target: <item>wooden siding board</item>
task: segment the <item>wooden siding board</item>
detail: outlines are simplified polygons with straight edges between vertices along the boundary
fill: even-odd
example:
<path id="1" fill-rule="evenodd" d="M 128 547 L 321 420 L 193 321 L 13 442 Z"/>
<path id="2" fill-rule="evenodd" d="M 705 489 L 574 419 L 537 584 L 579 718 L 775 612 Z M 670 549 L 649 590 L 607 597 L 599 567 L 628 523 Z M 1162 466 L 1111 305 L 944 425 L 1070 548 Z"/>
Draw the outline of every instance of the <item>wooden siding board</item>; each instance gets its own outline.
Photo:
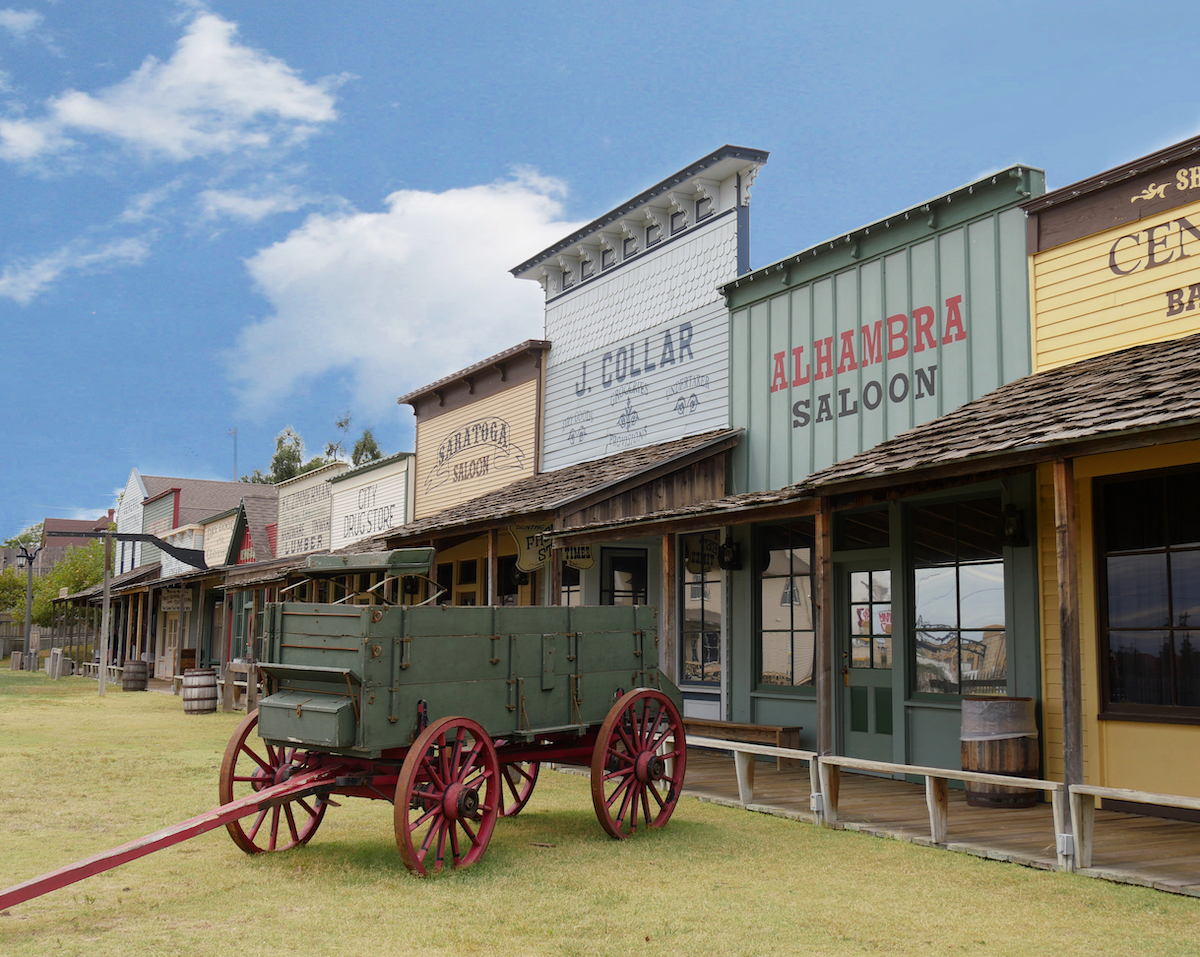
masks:
<path id="1" fill-rule="evenodd" d="M 1189 234 L 1163 234 L 1169 241 L 1158 253 L 1172 258 L 1153 269 L 1141 268 L 1119 277 L 1109 269 L 1109 251 L 1118 240 L 1132 231 L 1124 225 L 1033 257 L 1035 364 L 1041 370 L 1128 346 L 1177 337 L 1200 331 L 1200 310 L 1167 316 L 1167 290 L 1190 287 L 1194 274 L 1191 261 L 1200 250 L 1200 244 Z M 1184 217 L 1195 223 L 1200 215 L 1200 203 L 1191 203 L 1138 223 L 1138 229 Z M 1144 247 L 1126 243 L 1122 248 L 1133 252 L 1118 254 L 1118 266 L 1130 269 L 1138 256 L 1144 261 Z"/>
<path id="2" fill-rule="evenodd" d="M 425 517 L 503 487 L 533 474 L 536 457 L 536 411 L 538 380 L 529 380 L 503 392 L 474 404 L 416 424 L 415 518 Z M 502 419 L 507 425 L 507 456 L 485 443 L 478 455 L 466 449 L 444 463 L 439 463 L 439 448 L 446 439 L 478 420 Z M 465 466 L 480 458 L 487 458 L 487 472 L 481 475 L 456 471 L 456 466 Z"/>

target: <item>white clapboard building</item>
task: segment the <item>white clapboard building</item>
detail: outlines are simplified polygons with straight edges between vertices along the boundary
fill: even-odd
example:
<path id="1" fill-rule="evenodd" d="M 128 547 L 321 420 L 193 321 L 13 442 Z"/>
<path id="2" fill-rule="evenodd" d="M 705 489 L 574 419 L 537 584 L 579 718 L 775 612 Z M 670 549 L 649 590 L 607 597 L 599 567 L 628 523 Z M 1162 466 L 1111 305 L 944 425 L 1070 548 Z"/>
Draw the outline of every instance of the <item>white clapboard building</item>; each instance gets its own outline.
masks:
<path id="1" fill-rule="evenodd" d="M 728 311 L 718 287 L 749 269 L 749 187 L 768 156 L 767 152 L 726 145 L 653 186 L 513 269 L 514 277 L 539 281 L 545 292 L 545 338 L 552 343 L 545 370 L 542 470 L 552 471 L 627 450 L 723 428 L 729 425 Z"/>

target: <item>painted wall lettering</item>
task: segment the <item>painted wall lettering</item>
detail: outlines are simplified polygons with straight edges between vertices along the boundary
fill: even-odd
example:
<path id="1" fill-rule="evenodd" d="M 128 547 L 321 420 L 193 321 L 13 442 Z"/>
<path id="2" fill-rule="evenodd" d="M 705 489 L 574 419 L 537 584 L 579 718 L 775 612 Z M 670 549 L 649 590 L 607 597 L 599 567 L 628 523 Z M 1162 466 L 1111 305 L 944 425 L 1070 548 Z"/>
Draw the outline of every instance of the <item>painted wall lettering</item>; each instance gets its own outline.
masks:
<path id="1" fill-rule="evenodd" d="M 794 402 L 792 408 L 792 428 L 802 428 L 814 422 L 818 423 L 860 414 L 860 405 L 868 411 L 873 411 L 881 405 L 885 394 L 892 403 L 899 403 L 907 399 L 911 389 L 915 398 L 936 397 L 936 382 L 937 364 L 915 370 L 911 381 L 905 372 L 896 373 L 887 380 L 886 387 L 883 382 L 873 380 L 864 385 L 857 397 L 852 398 L 853 388 L 837 389 L 837 399 L 832 392 L 820 395 L 814 399 L 801 399 Z M 812 412 L 814 401 L 816 405 L 815 417 Z"/>
<path id="2" fill-rule="evenodd" d="M 945 320 L 939 336 L 935 310 L 930 306 L 917 307 L 911 315 L 897 314 L 861 327 L 858 338 L 858 353 L 855 352 L 855 334 L 853 330 L 841 331 L 836 338 L 839 342 L 837 374 L 842 374 L 882 363 L 885 342 L 887 360 L 900 360 L 909 354 L 935 349 L 938 343 L 948 345 L 965 340 L 967 336 L 962 310 L 964 296 L 958 295 L 945 299 Z M 834 376 L 833 355 L 835 337 L 829 335 L 812 343 L 813 363 L 805 362 L 805 346 L 792 347 L 792 379 L 789 385 L 794 388 Z M 783 352 L 773 353 L 770 391 L 774 393 L 789 388 L 787 354 Z"/>
<path id="3" fill-rule="evenodd" d="M 426 493 L 449 482 L 456 483 L 486 476 L 492 472 L 506 470 L 519 470 L 524 467 L 525 451 L 512 441 L 512 431 L 507 420 L 497 417 L 488 417 L 471 422 L 446 436 L 437 450 L 437 464 L 426 476 L 424 487 Z"/>
<path id="4" fill-rule="evenodd" d="M 1151 269 L 1176 260 L 1190 257 L 1196 251 L 1188 252 L 1189 240 L 1200 240 L 1200 229 L 1183 216 L 1155 225 L 1143 231 L 1127 234 L 1116 239 L 1110 247 L 1108 255 L 1108 267 L 1113 274 L 1119 276 L 1128 275 L 1140 269 Z"/>

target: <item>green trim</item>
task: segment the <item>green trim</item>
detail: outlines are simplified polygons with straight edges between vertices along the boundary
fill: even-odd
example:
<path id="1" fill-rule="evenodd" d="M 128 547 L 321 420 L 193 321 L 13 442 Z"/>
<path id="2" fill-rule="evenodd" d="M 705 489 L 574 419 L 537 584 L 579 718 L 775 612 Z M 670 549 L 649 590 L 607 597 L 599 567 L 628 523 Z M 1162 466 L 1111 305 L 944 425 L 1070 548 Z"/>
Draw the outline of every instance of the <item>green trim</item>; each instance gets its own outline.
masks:
<path id="1" fill-rule="evenodd" d="M 871 261 L 906 247 L 1022 204 L 1045 192 L 1045 175 L 1042 170 L 1022 165 L 1016 165 L 850 232 L 835 237 L 742 276 L 720 288 L 732 312 L 778 294 L 782 291 Z"/>

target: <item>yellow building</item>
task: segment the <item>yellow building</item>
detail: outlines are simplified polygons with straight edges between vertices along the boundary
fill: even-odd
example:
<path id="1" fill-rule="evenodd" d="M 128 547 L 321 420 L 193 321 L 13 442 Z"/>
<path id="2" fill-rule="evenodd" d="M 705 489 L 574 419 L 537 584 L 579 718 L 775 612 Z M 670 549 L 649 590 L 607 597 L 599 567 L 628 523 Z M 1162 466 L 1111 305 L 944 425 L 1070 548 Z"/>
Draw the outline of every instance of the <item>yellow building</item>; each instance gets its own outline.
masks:
<path id="1" fill-rule="evenodd" d="M 1124 413 L 1128 418 L 1121 443 L 1069 458 L 1076 518 L 1071 570 L 1077 576 L 1080 671 L 1080 739 L 1083 778 L 1089 784 L 1200 797 L 1200 643 L 1200 443 L 1187 423 L 1196 389 L 1200 321 L 1200 138 L 1195 138 L 1028 202 L 1033 370 L 1098 367 L 1106 357 L 1133 356 L 1123 381 L 1112 381 L 1077 427 L 1084 429 Z M 1054 466 L 1039 466 L 1039 538 L 1047 735 L 1062 735 L 1063 695 L 1059 619 L 1059 572 L 1054 522 Z M 1061 747 L 1048 749 L 1047 773 L 1063 774 Z"/>

